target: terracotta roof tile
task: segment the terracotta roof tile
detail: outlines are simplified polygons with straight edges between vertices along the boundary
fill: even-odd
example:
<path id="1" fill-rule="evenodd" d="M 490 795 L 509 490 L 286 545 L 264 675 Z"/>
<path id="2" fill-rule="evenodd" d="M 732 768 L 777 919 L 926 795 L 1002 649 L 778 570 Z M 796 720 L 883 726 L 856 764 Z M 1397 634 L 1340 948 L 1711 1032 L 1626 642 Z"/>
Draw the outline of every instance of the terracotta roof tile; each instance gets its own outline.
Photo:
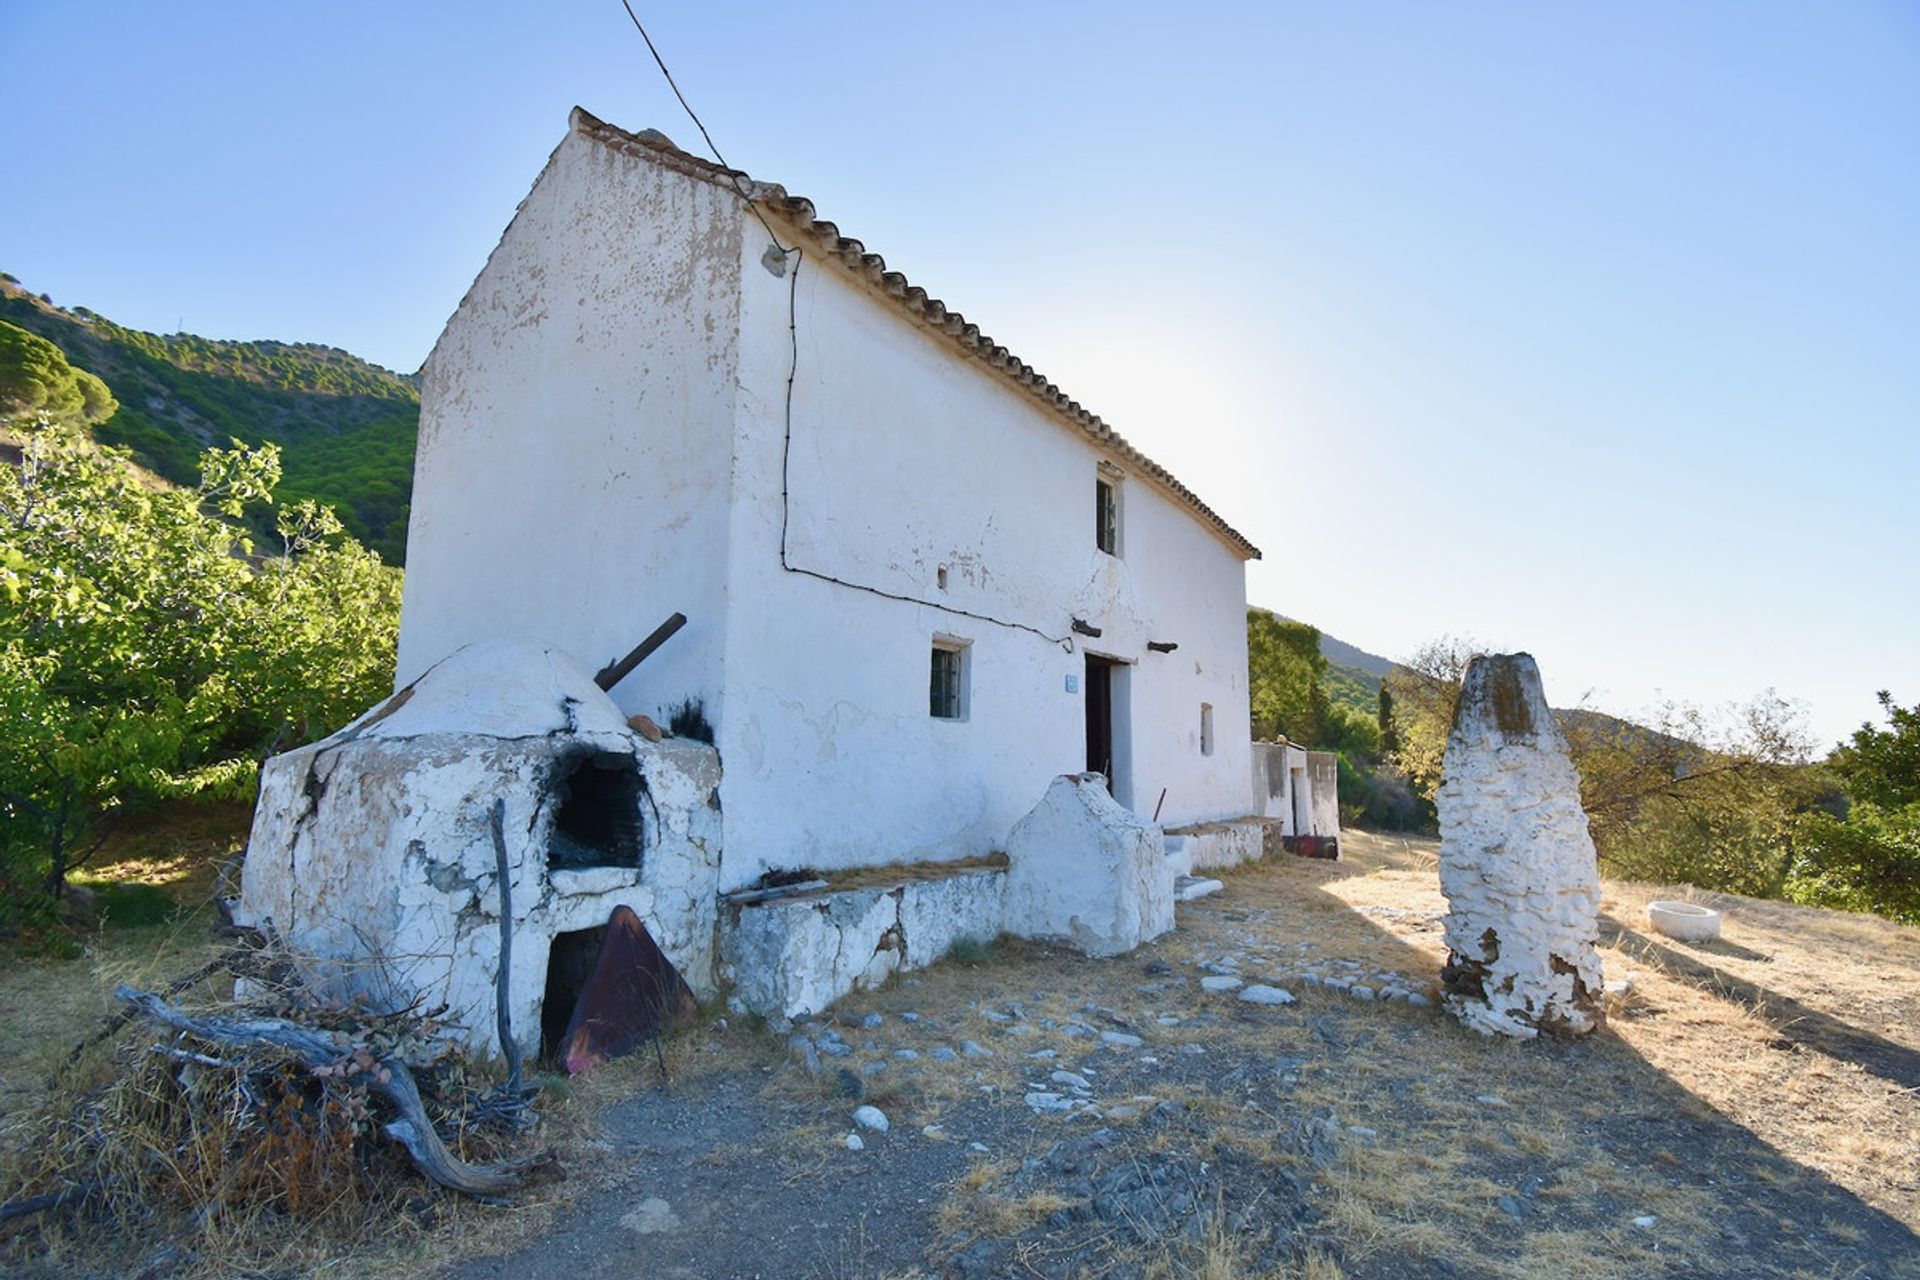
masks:
<path id="1" fill-rule="evenodd" d="M 617 149 L 641 152 L 673 169 L 723 185 L 785 221 L 812 241 L 809 248 L 898 302 L 913 319 L 948 336 L 963 353 L 978 358 L 1028 392 L 1095 444 L 1152 481 L 1244 558 L 1260 559 L 1260 551 L 1163 467 L 1141 453 L 1101 419 L 1070 398 L 1039 372 L 984 334 L 978 326 L 902 274 L 888 269 L 881 255 L 867 251 L 861 241 L 841 234 L 836 224 L 819 218 L 811 200 L 790 194 L 779 184 L 756 181 L 742 171 L 730 169 L 675 147 L 666 136 L 650 129 L 637 134 L 614 127 L 576 106 L 569 123 L 577 133 Z"/>

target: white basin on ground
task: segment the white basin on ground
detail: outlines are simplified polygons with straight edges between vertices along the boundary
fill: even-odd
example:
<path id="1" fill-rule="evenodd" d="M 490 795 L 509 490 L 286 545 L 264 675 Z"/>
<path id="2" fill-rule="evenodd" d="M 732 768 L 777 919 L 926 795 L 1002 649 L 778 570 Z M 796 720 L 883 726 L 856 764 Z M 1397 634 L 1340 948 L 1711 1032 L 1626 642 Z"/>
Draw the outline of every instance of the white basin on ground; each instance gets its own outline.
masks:
<path id="1" fill-rule="evenodd" d="M 1677 940 L 1688 942 L 1706 942 L 1718 939 L 1721 929 L 1721 916 L 1719 912 L 1693 903 L 1677 901 L 1656 901 L 1649 904 L 1648 913 L 1650 922 L 1655 930 Z"/>

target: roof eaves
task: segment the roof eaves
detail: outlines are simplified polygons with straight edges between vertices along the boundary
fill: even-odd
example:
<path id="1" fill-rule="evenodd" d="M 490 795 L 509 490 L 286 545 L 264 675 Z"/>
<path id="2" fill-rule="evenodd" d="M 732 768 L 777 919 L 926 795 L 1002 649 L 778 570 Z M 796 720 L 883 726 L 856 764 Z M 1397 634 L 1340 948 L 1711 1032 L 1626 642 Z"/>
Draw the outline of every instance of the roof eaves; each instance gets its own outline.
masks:
<path id="1" fill-rule="evenodd" d="M 842 235 L 834 223 L 819 218 L 811 199 L 790 194 L 778 183 L 757 182 L 744 173 L 685 152 L 655 130 L 631 133 L 609 124 L 576 106 L 569 121 L 573 130 L 619 150 L 639 150 L 666 167 L 721 185 L 775 214 L 811 241 L 815 251 L 876 291 L 895 301 L 914 320 L 947 336 L 965 354 L 978 359 L 1035 398 L 1100 448 L 1151 480 L 1244 559 L 1261 559 L 1261 551 L 1166 469 L 1139 451 L 1115 430 L 965 318 L 899 272 L 888 269 L 881 255 L 867 251 L 861 241 Z"/>

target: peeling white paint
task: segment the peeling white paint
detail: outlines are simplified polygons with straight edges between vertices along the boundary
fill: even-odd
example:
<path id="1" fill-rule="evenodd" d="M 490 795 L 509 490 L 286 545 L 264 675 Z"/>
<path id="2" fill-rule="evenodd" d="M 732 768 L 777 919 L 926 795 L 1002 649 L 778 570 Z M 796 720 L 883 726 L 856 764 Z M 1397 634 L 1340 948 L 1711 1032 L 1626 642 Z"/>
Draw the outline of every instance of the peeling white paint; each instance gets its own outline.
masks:
<path id="1" fill-rule="evenodd" d="M 987 942 L 1001 935 L 1006 906 L 1006 873 L 998 868 L 960 872 L 943 878 L 908 880 L 896 885 L 810 894 L 744 905 L 721 904 L 721 976 L 734 984 L 730 1001 L 736 1009 L 792 1018 L 819 1012 L 852 990 L 876 988 L 894 973 L 927 967 L 961 941 Z"/>
<path id="2" fill-rule="evenodd" d="M 1442 841 L 1439 875 L 1450 909 L 1445 919 L 1447 1004 L 1467 1025 L 1484 1032 L 1531 1038 L 1540 1030 L 1575 1034 L 1592 1030 L 1603 1017 L 1601 964 L 1595 949 L 1599 895 L 1596 855 L 1580 800 L 1580 784 L 1531 655 L 1515 654 L 1477 657 L 1467 670 L 1444 761 L 1445 776 L 1436 796 Z"/>
<path id="3" fill-rule="evenodd" d="M 1255 742 L 1251 749 L 1255 814 L 1279 823 L 1282 836 L 1338 837 L 1340 830 L 1337 757 L 1331 752 L 1309 751 L 1286 740 L 1275 742 Z"/>
<path id="4" fill-rule="evenodd" d="M 718 755 L 706 745 L 672 738 L 653 743 L 628 730 L 618 709 L 564 653 L 539 644 L 497 642 L 462 650 L 338 735 L 267 761 L 244 867 L 239 920 L 273 929 L 328 988 L 368 994 L 386 1005 L 444 1006 L 464 1041 L 482 1052 L 498 1050 L 495 1013 L 499 950 L 499 884 L 489 814 L 503 800 L 514 944 L 509 993 L 515 1040 L 537 1049 L 549 947 L 555 934 L 604 925 L 616 904 L 631 907 L 696 992 L 711 993 L 720 824 L 714 800 L 721 778 Z M 644 834 L 640 867 L 547 868 L 556 808 L 553 778 L 565 760 L 585 749 L 631 758 L 646 787 L 637 816 Z"/>

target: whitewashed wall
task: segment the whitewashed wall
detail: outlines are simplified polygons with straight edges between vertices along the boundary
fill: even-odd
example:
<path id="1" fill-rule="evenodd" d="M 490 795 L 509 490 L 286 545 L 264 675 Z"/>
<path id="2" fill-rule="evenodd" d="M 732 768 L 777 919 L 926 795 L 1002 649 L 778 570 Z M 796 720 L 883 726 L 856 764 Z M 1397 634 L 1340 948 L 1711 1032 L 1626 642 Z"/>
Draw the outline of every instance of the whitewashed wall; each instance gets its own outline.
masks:
<path id="1" fill-rule="evenodd" d="M 1309 782 L 1311 789 L 1309 834 L 1320 837 L 1336 837 L 1340 832 L 1337 756 L 1330 752 L 1307 752 Z"/>
<path id="2" fill-rule="evenodd" d="M 783 570 L 780 559 L 782 400 L 789 364 L 786 284 L 758 266 L 766 238 L 751 224 L 743 241 L 739 432 L 730 570 L 733 611 L 725 661 L 729 699 L 719 738 L 727 773 L 725 882 L 744 883 L 768 865 L 829 867 L 874 860 L 960 856 L 998 848 L 1056 775 L 1085 767 L 1084 650 L 1129 662 L 1131 718 L 1122 800 L 1149 816 L 1164 786 L 1166 824 L 1251 814 L 1243 565 L 1236 554 L 1138 475 L 1124 480 L 1123 556 L 1107 557 L 1093 545 L 1096 449 L 1025 394 L 811 254 L 800 274 L 788 554 L 790 565 L 927 603 L 903 603 Z M 936 634 L 969 640 L 969 714 L 958 723 L 928 715 L 928 653 Z M 1201 703 L 1214 706 L 1215 753 L 1200 754 Z M 1070 634 L 1075 615 L 1103 629 L 1097 641 Z M 1034 632 L 952 612 L 935 604 L 1031 627 Z M 1148 653 L 1149 639 L 1177 642 L 1175 654 Z"/>
<path id="3" fill-rule="evenodd" d="M 493 638 L 531 637 L 554 640 L 590 672 L 623 654 L 677 609 L 690 624 L 615 691 L 622 709 L 660 715 L 683 696 L 702 697 L 712 718 L 719 716 L 721 652 L 741 214 L 732 194 L 570 132 L 555 152 L 426 363 L 397 676 L 403 685 L 462 644 Z"/>
<path id="4" fill-rule="evenodd" d="M 551 639 L 591 670 L 621 654 L 674 609 L 691 624 L 615 691 L 621 708 L 660 716 L 683 695 L 703 698 L 725 762 L 723 890 L 753 881 L 764 869 L 969 855 L 997 848 L 1057 775 L 1085 767 L 1083 648 L 1130 663 L 1121 800 L 1148 816 L 1165 787 L 1165 825 L 1252 814 L 1242 563 L 1236 553 L 1138 474 L 1123 481 L 1122 557 L 1105 557 L 1092 543 L 1096 448 L 1027 395 L 810 253 L 800 277 L 789 563 L 928 603 L 900 603 L 781 568 L 783 402 L 789 367 L 788 284 L 760 265 L 767 238 L 729 189 L 570 132 L 428 360 L 399 657 L 403 683 L 464 642 L 517 635 Z M 928 654 L 935 634 L 968 640 L 970 714 L 958 723 L 928 716 Z M 1200 754 L 1201 703 L 1213 705 L 1215 752 Z M 1103 629 L 1098 641 L 1069 635 L 1074 615 Z M 1024 624 L 1055 638 L 956 614 L 952 608 Z M 1177 642 L 1174 654 L 1148 653 L 1147 640 Z"/>

